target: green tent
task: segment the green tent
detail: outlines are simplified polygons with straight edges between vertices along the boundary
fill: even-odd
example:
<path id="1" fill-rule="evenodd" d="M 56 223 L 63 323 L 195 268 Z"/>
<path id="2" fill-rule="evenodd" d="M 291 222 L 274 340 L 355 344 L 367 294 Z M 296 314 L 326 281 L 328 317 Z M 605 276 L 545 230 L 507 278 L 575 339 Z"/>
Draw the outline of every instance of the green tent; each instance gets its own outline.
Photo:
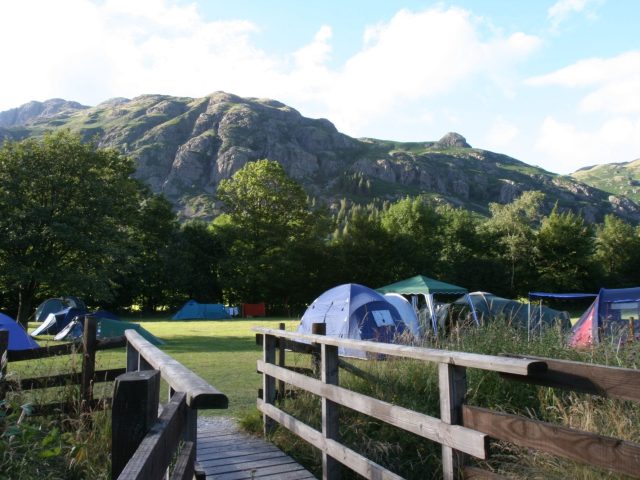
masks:
<path id="1" fill-rule="evenodd" d="M 98 324 L 98 337 L 101 338 L 115 337 L 124 335 L 125 330 L 132 329 L 136 331 L 149 342 L 155 345 L 161 345 L 165 343 L 138 324 L 129 322 L 109 319 L 105 318 L 100 318 Z"/>
<path id="2" fill-rule="evenodd" d="M 414 309 L 418 312 L 418 298 L 423 295 L 426 305 L 428 317 L 428 321 L 430 320 L 433 332 L 437 334 L 438 329 L 434 294 L 463 295 L 467 295 L 468 289 L 430 278 L 423 275 L 418 275 L 413 277 L 378 288 L 376 291 L 382 294 L 393 293 L 409 296 Z"/>

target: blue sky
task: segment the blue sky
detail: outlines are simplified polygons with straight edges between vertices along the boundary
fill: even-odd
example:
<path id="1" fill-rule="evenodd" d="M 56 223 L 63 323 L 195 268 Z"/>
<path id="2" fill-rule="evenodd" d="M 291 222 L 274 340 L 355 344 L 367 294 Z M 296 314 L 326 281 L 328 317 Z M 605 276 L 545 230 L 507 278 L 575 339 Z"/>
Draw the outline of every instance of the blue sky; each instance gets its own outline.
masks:
<path id="1" fill-rule="evenodd" d="M 275 98 L 299 110 L 304 116 L 329 118 L 342 132 L 357 137 L 371 137 L 408 141 L 436 140 L 449 131 L 460 132 L 475 147 L 501 152 L 553 172 L 568 173 L 586 165 L 633 160 L 640 157 L 640 42 L 637 32 L 640 2 L 634 0 L 432 1 L 235 0 L 231 1 L 113 0 L 1 0 L 0 5 L 0 34 L 5 74 L 0 77 L 0 111 L 34 100 L 59 97 L 92 105 L 116 96 L 132 97 L 147 93 L 198 97 L 220 90 L 244 96 Z"/>

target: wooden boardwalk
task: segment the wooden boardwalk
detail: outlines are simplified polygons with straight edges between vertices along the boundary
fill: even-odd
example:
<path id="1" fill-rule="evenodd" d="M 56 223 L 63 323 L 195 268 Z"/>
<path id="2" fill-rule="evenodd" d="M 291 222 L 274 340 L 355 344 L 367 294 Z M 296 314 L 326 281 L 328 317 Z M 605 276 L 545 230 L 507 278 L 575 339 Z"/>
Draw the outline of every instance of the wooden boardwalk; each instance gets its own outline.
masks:
<path id="1" fill-rule="evenodd" d="M 273 480 L 279 479 L 290 480 L 314 479 L 315 477 L 290 457 L 286 455 L 275 446 L 261 439 L 239 431 L 233 420 L 226 418 L 202 418 L 198 418 L 197 444 L 197 461 L 205 471 L 207 480 L 235 480 L 250 479 Z"/>

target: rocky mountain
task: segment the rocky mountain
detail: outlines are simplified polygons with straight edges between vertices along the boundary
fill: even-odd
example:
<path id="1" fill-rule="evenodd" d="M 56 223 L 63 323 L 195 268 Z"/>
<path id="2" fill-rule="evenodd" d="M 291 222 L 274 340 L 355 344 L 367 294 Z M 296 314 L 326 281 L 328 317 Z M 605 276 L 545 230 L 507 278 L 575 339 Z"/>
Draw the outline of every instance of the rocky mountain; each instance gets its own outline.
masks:
<path id="1" fill-rule="evenodd" d="M 35 122 L 51 119 L 55 117 L 58 119 L 64 118 L 80 110 L 90 108 L 76 102 L 59 99 L 51 99 L 44 102 L 33 101 L 16 108 L 0 112 L 0 128 L 5 128 L 25 126 Z"/>
<path id="2" fill-rule="evenodd" d="M 592 166 L 583 168 L 571 174 L 572 177 L 581 182 L 602 190 L 620 198 L 626 197 L 636 203 L 640 202 L 640 158 L 630 162 L 616 163 Z"/>
<path id="3" fill-rule="evenodd" d="M 203 98 L 183 98 L 160 95 L 144 95 L 133 99 L 115 98 L 90 108 L 73 102 L 54 100 L 41 103 L 34 102 L 0 114 L 0 138 L 19 139 L 57 128 L 69 128 L 105 147 L 114 147 L 137 161 L 136 175 L 154 191 L 163 193 L 172 201 L 183 217 L 212 217 L 216 210 L 213 194 L 221 180 L 229 177 L 248 162 L 265 158 L 279 161 L 290 175 L 302 183 L 310 194 L 334 205 L 343 196 L 361 203 L 375 198 L 392 200 L 407 195 L 427 194 L 441 201 L 486 213 L 490 202 L 509 202 L 526 190 L 540 190 L 546 193 L 548 210 L 557 202 L 561 207 L 580 210 L 591 221 L 600 220 L 605 213 L 614 211 L 631 220 L 640 221 L 640 207 L 631 201 L 588 186 L 571 177 L 555 175 L 507 156 L 471 147 L 461 135 L 451 132 L 438 141 L 405 143 L 366 138 L 356 139 L 340 133 L 329 120 L 305 118 L 294 109 L 274 100 L 239 97 L 225 92 L 218 92 Z"/>

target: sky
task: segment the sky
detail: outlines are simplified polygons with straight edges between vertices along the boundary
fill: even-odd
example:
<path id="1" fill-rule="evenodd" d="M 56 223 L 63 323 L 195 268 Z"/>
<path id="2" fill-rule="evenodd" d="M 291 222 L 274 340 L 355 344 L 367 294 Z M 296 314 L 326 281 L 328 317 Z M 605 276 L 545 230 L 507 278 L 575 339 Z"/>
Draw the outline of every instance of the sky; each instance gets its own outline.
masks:
<path id="1" fill-rule="evenodd" d="M 640 38 L 637 21 L 640 17 L 640 0 L 466 0 L 437 2 L 416 0 L 186 0 L 0 0 L 0 43 L 3 47 L 0 80 L 0 112 L 31 101 L 62 98 L 93 106 L 113 97 L 132 97 L 154 93 L 198 98 L 220 90 L 246 97 L 265 97 L 279 100 L 308 117 L 330 119 L 340 131 L 354 137 L 370 137 L 400 141 L 432 141 L 452 131 L 462 134 L 472 146 L 505 154 L 562 175 L 593 164 L 631 161 L 640 157 Z"/>

